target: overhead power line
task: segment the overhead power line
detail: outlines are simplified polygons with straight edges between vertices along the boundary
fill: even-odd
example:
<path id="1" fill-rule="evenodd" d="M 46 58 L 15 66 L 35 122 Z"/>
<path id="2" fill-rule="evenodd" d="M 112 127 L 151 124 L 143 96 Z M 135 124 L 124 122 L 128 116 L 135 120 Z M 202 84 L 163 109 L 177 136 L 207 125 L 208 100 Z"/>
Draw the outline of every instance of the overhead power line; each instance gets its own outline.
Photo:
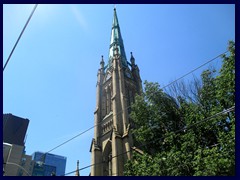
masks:
<path id="1" fill-rule="evenodd" d="M 35 11 L 38 5 L 39 4 L 36 4 L 33 9 L 26 23 L 25 24 L 25 25 L 20 34 L 11 52 L 3 68 L 3 72 L 6 67 L 15 49 L 18 43 L 21 38 L 21 37 L 25 30 L 30 20 L 33 15 L 33 14 Z"/>
<path id="2" fill-rule="evenodd" d="M 199 66 L 191 71 L 180 77 L 175 80 L 167 85 L 161 88 L 163 89 L 167 87 L 181 79 L 192 73 L 202 67 L 216 59 L 220 57 L 224 54 L 225 54 L 230 50 L 228 50 L 226 51 L 225 52 L 220 54 L 214 58 L 212 59 L 211 59 L 203 64 Z"/>
<path id="3" fill-rule="evenodd" d="M 169 86 L 175 82 L 181 79 L 195 71 L 200 68 L 211 62 L 219 57 L 223 56 L 222 55 L 227 53 L 229 51 L 226 51 L 222 53 L 217 56 L 216 57 L 209 60 L 203 64 L 192 70 L 179 78 L 172 82 L 162 88 L 161 89 L 165 88 Z M 95 127 L 101 124 L 103 122 L 99 122 L 101 123 L 96 124 L 93 126 L 82 132 L 81 132 L 68 140 L 67 140 L 64 142 L 58 145 L 45 153 L 44 154 L 48 153 L 54 150 L 71 141 L 80 136 L 89 131 Z M 131 106 L 132 105 L 128 106 L 124 109 L 113 115 L 113 117 L 123 112 L 123 110 L 126 110 L 130 108 Z"/>
<path id="4" fill-rule="evenodd" d="M 178 168 L 184 166 L 188 164 L 192 164 L 192 162 L 185 162 L 187 163 L 182 163 L 177 166 L 172 166 L 174 167 L 166 168 L 159 171 L 161 172 L 165 172 L 163 171 L 170 170 L 176 168 Z M 225 156 L 219 156 L 217 153 L 217 157 L 220 158 L 225 158 Z M 215 157 L 215 154 L 212 154 L 207 157 L 211 156 L 209 157 Z"/>
<path id="5" fill-rule="evenodd" d="M 161 171 L 159 172 L 165 172 L 163 171 L 170 170 L 176 168 L 180 168 L 181 167 L 189 164 L 193 164 L 192 161 L 191 162 L 179 163 L 179 165 L 167 168 L 159 170 Z M 216 157 L 215 154 L 211 154 L 207 157 Z M 219 156 L 219 154 L 217 154 L 217 157 L 220 158 L 224 158 L 227 156 Z M 219 145 L 221 143 L 214 145 L 215 146 Z M 117 175 L 116 172 L 115 174 L 111 174 L 113 175 Z"/>
<path id="6" fill-rule="evenodd" d="M 180 129 L 172 133 L 176 134 L 180 132 L 187 131 L 189 129 L 190 129 L 195 126 L 206 122 L 220 115 L 225 114 L 234 110 L 235 108 L 235 106 L 232 106 L 231 108 L 224 110 L 209 117 L 192 124 L 191 124 L 188 126 Z M 150 141 L 147 143 L 141 145 L 136 148 L 140 148 L 140 147 L 148 145 L 155 142 L 156 141 L 158 141 L 168 137 L 170 135 L 166 136 L 153 140 L 155 141 Z M 95 166 L 103 163 L 105 162 L 100 162 L 98 163 L 92 164 L 78 169 L 79 171 L 83 170 L 92 166 Z M 124 152 L 116 155 L 111 157 L 113 158 L 112 159 L 125 154 L 133 150 L 131 149 L 129 150 Z M 63 176 L 71 174 L 77 171 L 75 170 L 70 172 L 69 172 L 63 175 Z M 213 145 L 216 146 L 216 145 L 217 144 Z"/>
<path id="7" fill-rule="evenodd" d="M 7 162 L 4 164 L 10 165 L 14 165 L 20 168 L 29 176 L 30 176 L 29 172 L 21 166 L 18 164 L 11 162 Z"/>
<path id="8" fill-rule="evenodd" d="M 68 140 L 53 148 L 45 153 L 45 154 L 50 152 L 65 144 L 74 139 L 87 132 L 96 126 L 92 126 L 94 127 L 91 127 L 88 129 L 84 131 L 73 137 Z"/>

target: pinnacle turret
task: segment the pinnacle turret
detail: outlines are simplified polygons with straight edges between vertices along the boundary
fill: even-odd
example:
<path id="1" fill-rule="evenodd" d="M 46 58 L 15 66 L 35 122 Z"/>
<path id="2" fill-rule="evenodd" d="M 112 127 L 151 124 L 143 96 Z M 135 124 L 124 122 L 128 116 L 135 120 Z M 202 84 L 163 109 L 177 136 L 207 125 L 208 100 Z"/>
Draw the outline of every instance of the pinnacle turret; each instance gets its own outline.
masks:
<path id="1" fill-rule="evenodd" d="M 105 63 L 103 58 L 103 54 L 101 57 L 102 58 L 100 64 L 101 69 L 104 69 L 104 65 Z"/>
<path id="2" fill-rule="evenodd" d="M 75 176 L 80 176 L 79 167 L 79 159 L 77 162 L 77 167 L 76 171 Z"/>
<path id="3" fill-rule="evenodd" d="M 135 65 L 135 57 L 134 59 L 133 55 L 131 51 L 131 56 L 130 61 L 132 65 Z"/>

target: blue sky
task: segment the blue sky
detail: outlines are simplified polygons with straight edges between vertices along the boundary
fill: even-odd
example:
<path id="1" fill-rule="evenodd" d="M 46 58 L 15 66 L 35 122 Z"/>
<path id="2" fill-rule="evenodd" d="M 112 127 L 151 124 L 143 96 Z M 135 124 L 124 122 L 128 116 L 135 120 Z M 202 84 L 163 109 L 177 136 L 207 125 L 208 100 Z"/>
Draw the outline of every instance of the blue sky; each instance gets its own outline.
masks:
<path id="1" fill-rule="evenodd" d="M 27 154 L 31 154 L 35 151 L 41 151 L 46 152 L 83 131 L 94 125 L 94 117 L 97 74 L 102 54 L 107 62 L 114 5 L 110 4 L 101 5 L 69 4 L 61 5 L 39 4 L 20 41 L 12 56 L 10 61 L 3 74 L 3 113 L 10 113 L 31 120 L 27 132 L 26 148 Z M 118 18 L 128 61 L 131 50 L 139 67 L 142 80 L 157 82 L 162 86 L 167 84 L 227 50 L 228 40 L 235 40 L 235 5 L 209 5 L 193 5 L 179 4 L 173 5 L 161 4 L 155 5 L 121 4 L 116 6 Z M 19 4 L 21 5 L 3 4 L 3 66 L 6 61 L 20 33 L 32 10 L 34 5 Z M 89 151 L 93 133 L 93 129 L 51 152 L 55 154 L 66 156 L 67 160 L 66 173 L 76 169 L 77 159 L 80 163 L 80 168 L 91 164 L 91 155 Z M 221 63 L 220 58 L 214 61 L 211 65 L 219 67 Z M 89 175 L 90 167 L 80 172 L 81 175 Z M 193 73 L 199 76 L 204 67 Z M 193 77 L 191 75 L 185 79 Z"/>

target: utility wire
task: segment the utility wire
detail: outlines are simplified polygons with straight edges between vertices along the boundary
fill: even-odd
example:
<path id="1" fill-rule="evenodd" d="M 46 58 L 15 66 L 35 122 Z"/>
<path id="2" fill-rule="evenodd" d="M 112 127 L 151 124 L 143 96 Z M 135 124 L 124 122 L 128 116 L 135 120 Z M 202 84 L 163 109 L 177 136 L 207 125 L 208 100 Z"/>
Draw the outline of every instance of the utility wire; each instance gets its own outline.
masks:
<path id="1" fill-rule="evenodd" d="M 161 89 L 165 88 L 169 86 L 175 82 L 181 79 L 195 71 L 200 68 L 207 64 L 216 59 L 224 54 L 225 54 L 229 51 L 225 51 L 225 52 L 220 54 L 214 58 L 208 61 L 191 71 L 182 76 L 176 80 L 170 83 L 162 88 Z M 75 136 L 66 141 L 55 147 L 45 153 L 44 154 L 48 153 L 58 148 L 74 139 L 85 133 L 89 131 L 95 127 L 101 124 L 103 122 L 99 122 L 99 123 L 91 127 Z M 128 106 L 122 110 L 117 113 L 113 115 L 113 117 L 123 112 L 123 110 L 126 110 L 130 108 L 131 106 L 132 105 Z"/>
<path id="2" fill-rule="evenodd" d="M 65 144 L 74 139 L 83 134 L 87 132 L 96 126 L 96 125 L 92 127 L 91 127 L 88 129 L 82 132 L 68 140 L 53 148 L 45 153 L 44 154 L 48 153 L 52 151 Z"/>
<path id="3" fill-rule="evenodd" d="M 38 5 L 39 4 L 36 4 L 33 9 L 26 23 L 17 40 L 6 62 L 3 68 L 3 72 L 6 67 L 14 51 L 26 28 L 34 13 Z M 229 51 L 225 51 L 225 52 L 208 61 L 200 66 L 196 68 L 184 75 L 172 82 L 162 88 L 163 89 L 188 75 L 200 68 L 204 66 L 214 60 L 226 53 Z M 102 122 L 99 123 L 91 127 L 75 136 L 66 141 L 55 147 L 45 153 L 44 154 L 48 153 L 67 143 L 76 138 L 87 132 L 97 126 L 101 124 Z M 114 115 L 113 116 L 117 115 L 123 111 L 122 109 L 121 111 Z M 84 167 L 84 169 L 92 166 L 93 165 L 88 165 L 90 166 Z M 129 106 L 124 109 L 125 110 L 126 110 L 132 106 Z M 82 168 L 78 170 L 83 170 L 83 168 Z M 112 158 L 114 158 L 113 156 Z"/>
<path id="4" fill-rule="evenodd" d="M 189 127 L 185 128 L 183 128 L 174 132 L 175 134 L 180 132 L 191 128 L 196 125 L 205 122 L 203 121 L 207 121 L 214 117 L 218 116 L 222 114 L 224 114 L 228 112 L 233 111 L 235 108 L 235 106 L 232 107 L 228 109 L 218 113 L 210 117 L 204 119 L 193 124 L 189 125 Z M 151 141 L 142 145 L 141 145 L 136 148 L 140 148 L 140 147 L 148 145 L 156 141 L 156 140 L 160 140 L 169 136 L 164 136 L 166 137 L 162 137 L 153 141 Z M 98 165 L 103 163 L 105 162 L 99 162 L 101 163 L 97 163 L 83 167 L 84 168 L 77 169 L 80 171 L 84 169 L 88 168 L 92 166 Z M 123 155 L 131 151 L 132 151 L 132 149 L 128 151 L 127 151 L 112 157 L 112 159 L 121 155 Z M 76 170 L 73 171 L 66 174 L 64 175 L 68 175 L 74 173 Z"/>
<path id="5" fill-rule="evenodd" d="M 231 108 L 224 110 L 218 113 L 216 113 L 216 114 L 204 119 L 197 122 L 189 125 L 189 126 L 182 128 L 172 133 L 176 134 L 183 131 L 186 131 L 191 128 L 199 124 L 205 123 L 206 122 L 213 118 L 223 114 L 225 114 L 234 110 L 235 108 L 235 106 L 232 106 Z M 162 137 L 141 145 L 136 148 L 139 148 L 143 146 L 149 145 L 149 144 L 153 143 L 158 140 L 158 141 L 168 137 L 170 135 L 165 135 L 167 136 Z M 92 166 L 98 165 L 103 163 L 105 162 L 99 162 L 101 163 L 97 163 L 86 166 L 82 168 L 78 169 L 80 171 L 84 169 L 88 168 Z M 113 158 L 112 159 L 125 154 L 133 150 L 131 149 L 129 150 L 124 152 L 116 155 L 111 157 Z M 71 174 L 75 172 L 77 170 L 73 170 L 75 171 L 72 171 L 63 175 L 63 176 Z"/>
<path id="6" fill-rule="evenodd" d="M 14 165 L 20 168 L 29 176 L 30 176 L 29 172 L 27 172 L 27 170 L 23 168 L 23 167 L 18 164 L 11 162 L 7 162 L 4 164 L 10 165 Z"/>
<path id="7" fill-rule="evenodd" d="M 188 162 L 184 163 L 181 162 L 179 165 L 168 168 L 166 168 L 159 171 L 161 172 L 172 169 L 176 168 L 190 164 L 192 164 L 192 162 Z M 214 145 L 213 146 L 213 147 L 221 144 L 219 143 Z M 216 156 L 219 158 L 223 157 L 225 156 Z M 210 157 L 213 155 L 214 155 L 216 154 L 211 154 Z M 115 174 L 111 174 L 113 175 L 117 175 L 116 172 Z M 203 147 L 202 149 L 204 149 Z"/>
<path id="8" fill-rule="evenodd" d="M 180 167 L 188 164 L 192 164 L 192 162 L 188 162 L 184 163 L 182 165 L 182 163 L 177 166 L 172 166 L 174 167 L 166 168 L 159 171 L 161 172 L 172 169 Z M 212 154 L 208 156 L 209 158 L 209 156 L 212 157 L 212 156 L 215 157 L 212 155 L 216 155 L 214 154 Z M 219 158 L 223 157 L 225 156 L 216 156 Z"/>
<path id="9" fill-rule="evenodd" d="M 172 82 L 167 85 L 161 88 L 163 89 L 169 86 L 179 80 L 190 74 L 195 71 L 209 63 L 216 59 L 220 57 L 224 54 L 225 54 L 230 50 L 225 51 L 225 52 L 220 54 L 214 58 L 211 59 L 198 67 L 189 72 L 182 76 L 178 78 Z"/>
<path id="10" fill-rule="evenodd" d="M 39 4 L 36 4 L 33 9 L 26 23 L 25 24 L 25 25 L 20 34 L 11 52 L 3 68 L 3 72 L 6 67 L 15 49 L 19 41 L 27 26 L 30 20 L 38 5 Z"/>

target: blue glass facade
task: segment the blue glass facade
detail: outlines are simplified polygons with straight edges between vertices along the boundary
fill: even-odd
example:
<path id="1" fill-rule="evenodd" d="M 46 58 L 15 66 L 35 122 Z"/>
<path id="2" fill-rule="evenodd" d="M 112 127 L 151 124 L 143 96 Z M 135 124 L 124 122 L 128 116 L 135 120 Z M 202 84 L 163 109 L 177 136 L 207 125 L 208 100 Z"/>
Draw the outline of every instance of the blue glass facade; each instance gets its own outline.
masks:
<path id="1" fill-rule="evenodd" d="M 56 176 L 60 176 L 65 174 L 66 162 L 67 158 L 66 157 L 53 154 L 49 153 L 35 152 L 32 156 L 34 161 L 38 161 L 42 162 L 46 165 L 47 165 L 51 166 L 56 167 Z M 47 171 L 47 169 L 46 169 L 43 171 Z M 48 170 L 51 171 L 51 170 L 52 169 Z"/>
<path id="2" fill-rule="evenodd" d="M 32 176 L 51 176 L 52 173 L 56 173 L 56 167 L 54 166 L 47 165 L 45 164 L 35 163 L 33 169 Z"/>

